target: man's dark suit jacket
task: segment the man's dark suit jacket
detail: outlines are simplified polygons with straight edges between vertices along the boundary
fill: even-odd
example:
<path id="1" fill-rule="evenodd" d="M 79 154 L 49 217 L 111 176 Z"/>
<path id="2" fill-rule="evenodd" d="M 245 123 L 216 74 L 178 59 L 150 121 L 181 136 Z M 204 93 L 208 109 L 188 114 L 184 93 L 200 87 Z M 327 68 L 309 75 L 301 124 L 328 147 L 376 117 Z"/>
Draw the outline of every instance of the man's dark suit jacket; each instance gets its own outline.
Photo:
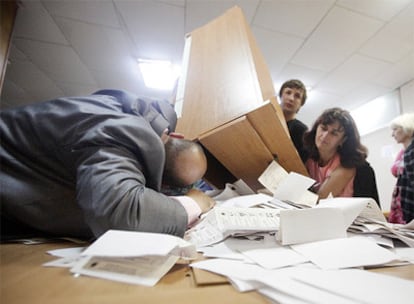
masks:
<path id="1" fill-rule="evenodd" d="M 27 228 L 54 235 L 88 238 L 98 236 L 109 229 L 120 229 L 164 233 L 183 236 L 187 223 L 187 214 L 180 203 L 160 193 L 165 156 L 164 145 L 159 137 L 165 129 L 175 130 L 176 116 L 171 105 L 166 101 L 157 101 L 138 98 L 124 91 L 104 90 L 90 96 L 62 98 L 0 112 L 0 199 L 3 239 L 6 232 L 21 225 Z"/>

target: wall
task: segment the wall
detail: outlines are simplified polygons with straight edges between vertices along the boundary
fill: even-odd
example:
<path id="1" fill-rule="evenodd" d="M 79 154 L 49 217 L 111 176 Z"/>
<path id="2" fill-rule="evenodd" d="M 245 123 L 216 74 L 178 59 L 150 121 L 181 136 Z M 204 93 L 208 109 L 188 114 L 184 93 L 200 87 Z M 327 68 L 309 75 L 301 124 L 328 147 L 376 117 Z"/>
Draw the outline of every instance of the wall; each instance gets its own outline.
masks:
<path id="1" fill-rule="evenodd" d="M 363 144 L 367 146 L 369 150 L 368 160 L 371 164 L 375 171 L 381 206 L 384 211 L 389 211 L 392 192 L 397 179 L 390 173 L 390 168 L 394 160 L 395 156 L 402 147 L 402 144 L 397 144 L 391 135 L 391 130 L 388 126 L 369 134 L 361 138 Z M 400 105 L 401 113 L 414 112 L 414 80 L 412 80 L 400 88 L 401 103 Z"/>

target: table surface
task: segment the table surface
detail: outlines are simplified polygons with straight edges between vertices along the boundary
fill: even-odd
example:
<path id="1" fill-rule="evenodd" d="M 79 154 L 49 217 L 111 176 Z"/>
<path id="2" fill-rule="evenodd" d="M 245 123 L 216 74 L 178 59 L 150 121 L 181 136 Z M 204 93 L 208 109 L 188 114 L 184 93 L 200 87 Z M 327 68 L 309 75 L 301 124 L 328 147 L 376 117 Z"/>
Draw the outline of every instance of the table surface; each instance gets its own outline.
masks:
<path id="1" fill-rule="evenodd" d="M 255 292 L 241 293 L 237 291 L 221 277 L 216 275 L 205 272 L 201 281 L 196 282 L 196 278 L 194 273 L 187 263 L 183 262 L 177 264 L 153 287 L 148 287 L 117 282 L 84 276 L 76 277 L 71 274 L 67 268 L 45 267 L 41 264 L 57 258 L 45 253 L 49 250 L 78 246 L 72 243 L 48 243 L 35 245 L 13 244 L 0 244 L 0 303 L 83 303 L 139 303 L 177 303 L 181 304 L 194 303 L 200 304 L 207 303 L 233 303 L 244 304 L 269 303 L 266 298 Z M 414 280 L 414 264 L 404 266 L 380 268 L 369 270 L 408 279 Z"/>

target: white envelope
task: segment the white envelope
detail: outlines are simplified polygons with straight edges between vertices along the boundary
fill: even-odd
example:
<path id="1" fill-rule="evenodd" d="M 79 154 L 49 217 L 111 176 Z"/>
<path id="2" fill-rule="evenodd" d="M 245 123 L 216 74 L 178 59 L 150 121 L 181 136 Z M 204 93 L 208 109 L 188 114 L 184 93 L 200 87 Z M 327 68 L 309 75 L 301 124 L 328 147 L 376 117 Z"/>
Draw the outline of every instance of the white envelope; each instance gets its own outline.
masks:
<path id="1" fill-rule="evenodd" d="M 349 198 L 342 198 L 338 199 L 334 198 L 325 201 L 324 203 L 313 208 L 280 210 L 280 227 L 277 235 L 280 242 L 284 245 L 303 243 L 338 238 L 344 238 L 347 236 L 346 232 L 348 228 L 359 214 L 364 210 L 368 203 L 372 201 L 371 199 Z"/>

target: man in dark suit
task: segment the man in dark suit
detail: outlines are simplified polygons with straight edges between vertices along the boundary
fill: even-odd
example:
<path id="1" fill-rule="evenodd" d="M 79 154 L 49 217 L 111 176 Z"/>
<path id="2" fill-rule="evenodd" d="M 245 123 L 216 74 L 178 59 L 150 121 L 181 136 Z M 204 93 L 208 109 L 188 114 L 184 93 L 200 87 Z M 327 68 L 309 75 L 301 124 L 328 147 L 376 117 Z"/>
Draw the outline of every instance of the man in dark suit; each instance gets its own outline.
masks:
<path id="1" fill-rule="evenodd" d="M 214 201 L 202 192 L 190 188 L 193 183 L 202 178 L 207 168 L 206 158 L 201 147 L 194 142 L 168 136 L 176 127 L 176 113 L 169 102 L 139 98 L 127 92 L 112 90 L 101 90 L 89 96 L 62 98 L 0 112 L 0 165 L 0 195 L 1 233 L 2 239 L 33 234 L 41 234 L 87 238 L 97 237 L 109 229 L 117 229 L 164 233 L 183 236 L 186 229 L 202 213 L 213 207 Z M 184 189 L 183 195 L 175 196 L 162 194 L 163 189 Z"/>

